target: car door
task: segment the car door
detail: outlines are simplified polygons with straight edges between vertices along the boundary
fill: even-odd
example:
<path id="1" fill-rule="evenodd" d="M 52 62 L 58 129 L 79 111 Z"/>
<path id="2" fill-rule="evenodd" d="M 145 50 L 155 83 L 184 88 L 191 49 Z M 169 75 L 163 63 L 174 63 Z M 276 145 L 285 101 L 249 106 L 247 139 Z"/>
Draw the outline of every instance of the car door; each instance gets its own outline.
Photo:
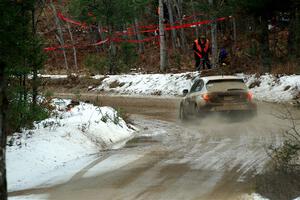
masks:
<path id="1" fill-rule="evenodd" d="M 199 80 L 196 80 L 192 86 L 190 91 L 186 98 L 187 109 L 189 113 L 193 113 L 195 112 L 196 98 L 198 95 L 199 97 L 199 93 L 202 89 L 204 85 L 204 83 L 202 79 L 197 79 Z"/>

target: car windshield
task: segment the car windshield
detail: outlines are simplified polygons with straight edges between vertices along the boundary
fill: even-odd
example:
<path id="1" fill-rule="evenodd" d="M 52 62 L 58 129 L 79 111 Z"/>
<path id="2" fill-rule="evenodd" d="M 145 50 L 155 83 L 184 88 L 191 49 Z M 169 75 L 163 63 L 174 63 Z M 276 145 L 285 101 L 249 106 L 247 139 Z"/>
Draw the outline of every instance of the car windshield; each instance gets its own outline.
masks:
<path id="1" fill-rule="evenodd" d="M 211 92 L 224 92 L 238 90 L 247 90 L 247 87 L 242 79 L 223 79 L 225 80 L 219 79 L 221 80 L 210 80 L 206 85 L 208 91 Z"/>

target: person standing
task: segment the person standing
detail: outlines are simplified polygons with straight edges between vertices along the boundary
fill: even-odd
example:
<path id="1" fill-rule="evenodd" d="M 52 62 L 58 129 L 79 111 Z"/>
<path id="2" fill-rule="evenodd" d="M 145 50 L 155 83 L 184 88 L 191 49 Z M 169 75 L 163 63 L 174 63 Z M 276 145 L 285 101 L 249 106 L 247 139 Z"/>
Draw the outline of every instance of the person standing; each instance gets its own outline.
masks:
<path id="1" fill-rule="evenodd" d="M 203 69 L 208 68 L 206 69 L 211 69 L 211 65 L 209 59 L 209 51 L 210 45 L 209 41 L 205 36 L 201 36 L 201 37 L 195 40 L 194 43 L 193 47 L 195 59 L 195 68 L 198 72 L 201 68 Z"/>
<path id="2" fill-rule="evenodd" d="M 222 65 L 227 65 L 228 63 L 228 53 L 225 47 L 224 47 L 222 48 L 221 49 L 219 55 L 219 64 Z"/>

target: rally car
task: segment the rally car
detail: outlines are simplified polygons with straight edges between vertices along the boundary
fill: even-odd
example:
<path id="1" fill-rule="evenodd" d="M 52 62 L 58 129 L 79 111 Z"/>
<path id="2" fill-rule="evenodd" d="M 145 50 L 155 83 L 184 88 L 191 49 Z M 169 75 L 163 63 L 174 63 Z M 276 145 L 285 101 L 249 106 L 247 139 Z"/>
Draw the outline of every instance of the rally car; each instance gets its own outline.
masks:
<path id="1" fill-rule="evenodd" d="M 181 119 L 185 119 L 189 116 L 192 115 L 202 116 L 203 117 L 210 113 L 214 113 L 218 112 L 223 113 L 244 113 L 250 116 L 255 116 L 257 112 L 257 107 L 253 100 L 253 96 L 249 91 L 242 78 L 235 76 L 208 76 L 195 79 L 193 83 L 191 88 L 183 90 L 183 98 L 180 104 L 180 108 L 179 115 Z"/>

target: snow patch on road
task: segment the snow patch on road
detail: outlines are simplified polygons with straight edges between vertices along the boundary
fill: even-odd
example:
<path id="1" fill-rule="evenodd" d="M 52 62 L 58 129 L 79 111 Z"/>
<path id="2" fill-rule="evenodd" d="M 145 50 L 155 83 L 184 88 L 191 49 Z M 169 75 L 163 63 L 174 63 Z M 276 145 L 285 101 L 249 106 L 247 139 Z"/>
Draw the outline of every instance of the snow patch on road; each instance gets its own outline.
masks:
<path id="1" fill-rule="evenodd" d="M 10 197 L 7 199 L 12 200 L 47 200 L 49 196 L 48 195 L 44 195 L 45 194 L 41 195 L 30 195 L 22 196 Z"/>
<path id="2" fill-rule="evenodd" d="M 115 148 L 117 144 L 123 143 L 133 137 L 135 131 L 129 128 L 124 120 L 120 118 L 115 110 L 109 107 L 96 107 L 91 104 L 81 103 L 68 111 L 65 108 L 71 101 L 55 100 L 56 110 L 56 114 L 50 118 L 35 124 L 35 128 L 31 130 L 23 130 L 22 133 L 16 133 L 12 136 L 8 138 L 7 155 L 7 165 L 8 187 L 9 191 L 14 191 L 27 189 L 60 183 L 67 181 L 79 170 L 83 168 L 89 163 L 96 159 L 95 154 L 101 150 Z"/>

